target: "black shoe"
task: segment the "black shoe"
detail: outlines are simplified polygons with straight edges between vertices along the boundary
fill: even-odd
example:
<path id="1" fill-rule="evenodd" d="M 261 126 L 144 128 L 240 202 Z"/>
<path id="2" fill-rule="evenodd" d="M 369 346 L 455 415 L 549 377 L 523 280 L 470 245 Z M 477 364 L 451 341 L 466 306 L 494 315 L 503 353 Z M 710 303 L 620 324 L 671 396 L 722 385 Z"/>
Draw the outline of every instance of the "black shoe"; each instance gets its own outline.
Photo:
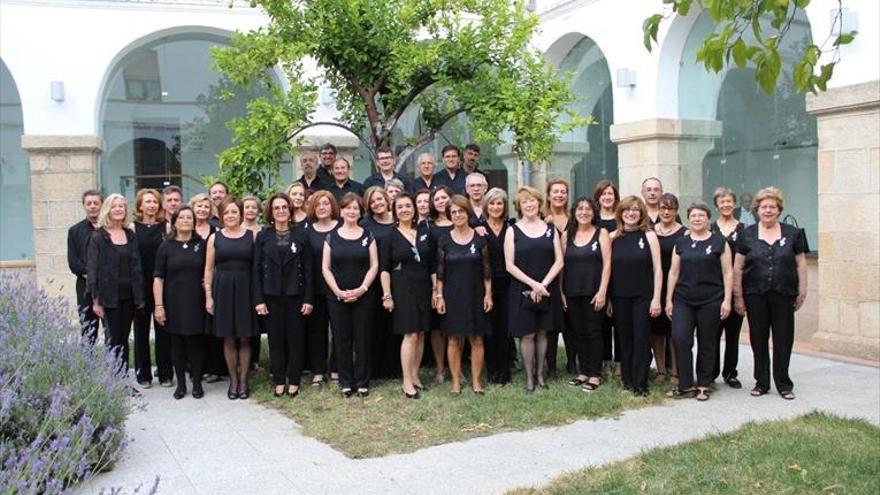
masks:
<path id="1" fill-rule="evenodd" d="M 238 398 L 244 400 L 248 399 L 249 397 L 249 387 L 247 383 L 246 382 L 242 388 L 242 384 L 239 384 L 238 394 Z"/>
<path id="2" fill-rule="evenodd" d="M 205 396 L 204 395 L 204 391 L 202 387 L 201 383 L 194 383 L 192 389 L 192 397 L 195 399 L 200 399 Z"/>
<path id="3" fill-rule="evenodd" d="M 182 388 L 178 387 L 174 392 L 173 395 L 174 399 L 179 400 L 185 397 L 187 391 L 186 388 Z"/>
<path id="4" fill-rule="evenodd" d="M 291 388 L 288 388 L 287 393 L 288 397 L 290 398 L 294 398 L 298 396 L 300 390 L 298 386 L 295 390 L 291 390 Z"/>
<path id="5" fill-rule="evenodd" d="M 281 392 L 278 391 L 278 386 L 276 386 L 273 391 L 273 395 L 275 398 L 279 398 L 283 396 L 285 393 L 283 386 Z"/>
<path id="6" fill-rule="evenodd" d="M 239 393 L 237 389 L 237 387 L 233 387 L 233 383 L 231 381 L 227 392 L 227 398 L 230 400 L 235 400 L 239 398 Z"/>
<path id="7" fill-rule="evenodd" d="M 341 391 L 343 398 L 350 398 L 353 394 L 353 390 L 350 388 L 342 388 Z"/>
<path id="8" fill-rule="evenodd" d="M 412 394 L 407 393 L 403 388 L 402 391 L 406 398 L 415 400 L 416 399 L 420 399 L 420 395 L 418 389 Z"/>
<path id="9" fill-rule="evenodd" d="M 359 388 L 357 391 L 357 395 L 362 398 L 365 398 L 369 396 L 369 389 L 367 388 Z"/>
<path id="10" fill-rule="evenodd" d="M 725 379 L 725 381 L 729 387 L 736 389 L 741 389 L 742 387 L 742 383 L 734 376 Z"/>

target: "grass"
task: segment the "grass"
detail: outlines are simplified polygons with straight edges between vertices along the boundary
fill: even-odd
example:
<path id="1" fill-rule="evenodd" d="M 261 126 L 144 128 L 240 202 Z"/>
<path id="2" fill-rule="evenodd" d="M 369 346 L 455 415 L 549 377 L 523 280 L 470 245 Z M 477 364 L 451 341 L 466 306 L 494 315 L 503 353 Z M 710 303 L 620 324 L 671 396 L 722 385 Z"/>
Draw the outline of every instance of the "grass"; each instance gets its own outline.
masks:
<path id="1" fill-rule="evenodd" d="M 252 397 L 267 406 L 276 408 L 297 422 L 304 433 L 328 444 L 354 458 L 377 457 L 395 453 L 407 453 L 426 447 L 509 431 L 568 424 L 580 419 L 614 416 L 624 410 L 662 403 L 665 389 L 658 386 L 648 398 L 637 398 L 622 389 L 618 381 L 611 379 L 596 391 L 588 394 L 566 384 L 568 377 L 548 381 L 549 390 L 538 389 L 531 395 L 524 395 L 522 372 L 516 373 L 514 382 L 504 387 L 487 385 L 485 397 L 476 396 L 466 384 L 460 397 L 449 394 L 449 384 L 433 384 L 431 370 L 425 370 L 422 379 L 428 388 L 417 401 L 404 398 L 397 380 L 373 381 L 369 397 L 343 399 L 336 386 L 325 385 L 322 389 L 308 386 L 310 377 L 304 377 L 300 395 L 295 399 L 273 397 L 271 382 L 266 372 L 256 373 L 251 383 Z"/>
<path id="2" fill-rule="evenodd" d="M 553 494 L 557 495 L 601 493 L 606 494 L 671 494 L 694 493 L 729 494 L 752 493 L 781 494 L 880 494 L 880 429 L 864 421 L 844 419 L 820 413 L 812 413 L 798 419 L 765 423 L 751 423 L 734 432 L 713 436 L 672 447 L 653 450 L 626 461 L 564 475 L 543 487 L 512 490 L 509 495 Z"/>

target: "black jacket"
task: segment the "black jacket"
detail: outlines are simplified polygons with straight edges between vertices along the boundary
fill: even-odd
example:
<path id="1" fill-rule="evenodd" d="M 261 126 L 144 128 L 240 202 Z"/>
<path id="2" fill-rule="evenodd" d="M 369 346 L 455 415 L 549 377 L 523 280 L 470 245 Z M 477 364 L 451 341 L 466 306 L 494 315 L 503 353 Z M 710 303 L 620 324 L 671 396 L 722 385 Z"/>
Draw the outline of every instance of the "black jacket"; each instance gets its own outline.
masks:
<path id="1" fill-rule="evenodd" d="M 94 231 L 89 240 L 87 252 L 87 277 L 88 291 L 93 299 L 97 299 L 102 306 L 112 308 L 117 307 L 119 298 L 118 287 L 119 258 L 108 232 L 102 227 Z M 129 257 L 133 300 L 136 307 L 145 304 L 144 281 L 137 239 L 134 233 L 126 228 L 125 232 Z"/>
<path id="2" fill-rule="evenodd" d="M 77 302 L 78 306 L 90 305 L 89 297 L 87 296 L 86 283 L 85 277 L 87 273 L 87 253 L 88 243 L 91 236 L 95 229 L 89 219 L 84 219 L 69 228 L 67 240 L 67 257 L 69 268 L 77 278 L 76 282 Z"/>
<path id="3" fill-rule="evenodd" d="M 312 304 L 314 291 L 313 270 L 313 258 L 305 227 L 293 227 L 290 232 L 290 240 L 296 249 L 286 249 L 280 252 L 276 244 L 277 240 L 275 227 L 267 227 L 258 234 L 255 245 L 255 252 L 253 264 L 253 281 L 255 305 L 265 303 L 265 296 L 284 296 L 302 295 L 306 304 Z"/>

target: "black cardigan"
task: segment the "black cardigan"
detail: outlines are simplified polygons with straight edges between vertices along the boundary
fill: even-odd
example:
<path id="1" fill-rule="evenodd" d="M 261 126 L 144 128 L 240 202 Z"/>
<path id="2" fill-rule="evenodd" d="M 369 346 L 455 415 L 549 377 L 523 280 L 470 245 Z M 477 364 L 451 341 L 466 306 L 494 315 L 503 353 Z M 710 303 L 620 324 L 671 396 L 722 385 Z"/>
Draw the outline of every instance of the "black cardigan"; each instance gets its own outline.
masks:
<path id="1" fill-rule="evenodd" d="M 296 245 L 296 253 L 291 249 L 280 253 L 276 244 L 277 240 L 275 227 L 267 227 L 258 234 L 255 245 L 255 254 L 253 260 L 253 281 L 255 305 L 265 303 L 265 296 L 287 296 L 302 295 L 306 304 L 312 304 L 314 291 L 313 270 L 313 258 L 305 227 L 292 227 L 290 231 L 290 241 Z"/>
<path id="2" fill-rule="evenodd" d="M 118 289 L 119 256 L 114 248 L 110 235 L 102 226 L 94 231 L 89 241 L 87 252 L 87 278 L 88 290 L 93 300 L 97 299 L 102 306 L 110 308 L 118 307 L 119 294 Z M 133 232 L 125 228 L 129 258 L 131 266 L 133 301 L 136 306 L 140 306 L 145 303 L 144 282 L 137 239 Z"/>

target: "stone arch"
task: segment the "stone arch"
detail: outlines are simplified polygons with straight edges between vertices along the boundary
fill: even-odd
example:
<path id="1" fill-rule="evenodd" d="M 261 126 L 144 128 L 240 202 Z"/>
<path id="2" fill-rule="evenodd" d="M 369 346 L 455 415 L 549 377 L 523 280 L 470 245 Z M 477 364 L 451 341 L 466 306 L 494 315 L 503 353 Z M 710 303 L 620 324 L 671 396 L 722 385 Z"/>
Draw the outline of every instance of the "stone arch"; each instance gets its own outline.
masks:
<path id="1" fill-rule="evenodd" d="M 34 257 L 30 166 L 28 153 L 22 149 L 21 140 L 24 133 L 24 126 L 22 102 L 15 79 L 4 60 L 0 57 L 0 261 L 19 263 Z"/>

